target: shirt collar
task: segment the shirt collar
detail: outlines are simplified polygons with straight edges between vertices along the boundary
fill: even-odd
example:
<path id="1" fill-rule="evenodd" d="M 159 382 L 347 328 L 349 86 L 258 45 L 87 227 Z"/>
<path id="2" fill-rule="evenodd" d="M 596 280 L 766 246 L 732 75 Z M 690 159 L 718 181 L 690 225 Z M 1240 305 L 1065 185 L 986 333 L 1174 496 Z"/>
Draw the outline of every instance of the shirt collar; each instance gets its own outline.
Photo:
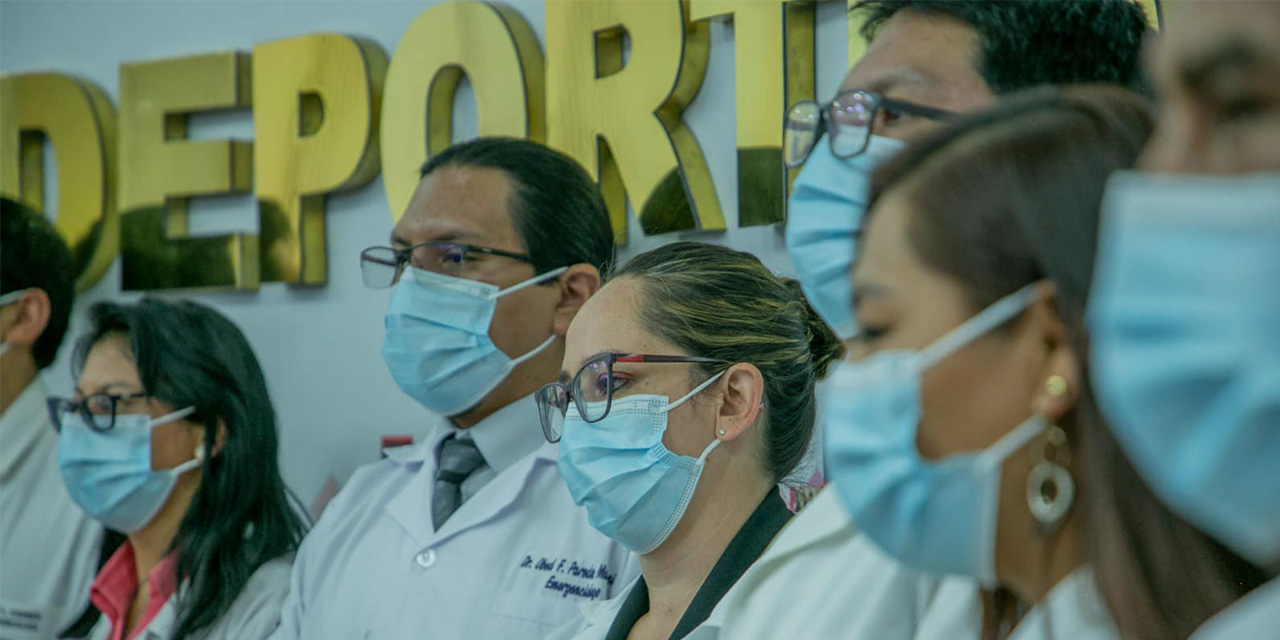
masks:
<path id="1" fill-rule="evenodd" d="M 135 555 L 131 543 L 126 540 L 101 569 L 91 586 L 90 599 L 94 606 L 112 621 L 113 628 L 126 615 L 138 588 Z M 176 592 L 176 554 L 171 553 L 159 562 L 148 574 L 148 600 L 142 626 L 153 617 Z"/>
<path id="2" fill-rule="evenodd" d="M 28 457 L 29 450 L 43 438 L 56 438 L 49 419 L 46 400 L 46 390 L 39 375 L 29 384 L 0 416 L 0 477 L 8 476 L 11 470 Z"/>
<path id="3" fill-rule="evenodd" d="M 434 456 L 442 441 L 452 435 L 469 436 L 476 444 L 487 465 L 498 475 L 502 472 L 541 447 L 547 444 L 537 420 L 537 408 L 533 395 L 529 395 L 506 406 L 469 428 L 460 429 L 449 422 L 435 429 L 425 441 L 417 445 L 391 448 L 386 450 L 387 457 L 403 464 L 423 463 L 428 456 Z M 553 447 L 548 455 L 554 456 Z"/>

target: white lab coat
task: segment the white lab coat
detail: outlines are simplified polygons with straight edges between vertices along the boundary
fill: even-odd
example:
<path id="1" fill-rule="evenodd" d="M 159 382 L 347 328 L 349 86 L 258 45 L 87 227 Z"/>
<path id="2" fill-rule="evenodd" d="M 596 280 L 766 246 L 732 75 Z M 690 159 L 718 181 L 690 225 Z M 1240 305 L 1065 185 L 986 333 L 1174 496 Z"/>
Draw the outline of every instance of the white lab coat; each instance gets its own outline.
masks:
<path id="1" fill-rule="evenodd" d="M 1190 640 L 1232 640 L 1273 638 L 1280 637 L 1280 578 L 1276 578 L 1252 591 L 1236 602 L 1208 620 L 1196 631 Z"/>
<path id="2" fill-rule="evenodd" d="M 1042 603 L 1029 610 L 1009 636 L 1007 640 L 1120 640 L 1120 635 L 1106 609 L 1090 570 L 1082 567 L 1062 580 L 1051 589 Z"/>
<path id="3" fill-rule="evenodd" d="M 58 437 L 48 417 L 45 388 L 38 377 L 17 397 L 0 418 L 0 640 L 41 640 L 51 638 L 74 623 L 89 606 L 89 590 L 98 568 L 104 528 L 89 517 L 69 498 L 57 464 Z"/>
<path id="4" fill-rule="evenodd" d="M 941 578 L 909 570 L 882 552 L 867 536 L 854 528 L 835 486 L 829 484 L 783 529 L 778 538 L 721 603 L 725 621 L 719 637 L 735 640 L 886 640 L 931 639 L 962 640 L 979 637 L 981 626 L 980 592 L 976 582 L 959 578 Z"/>
<path id="5" fill-rule="evenodd" d="M 288 592 L 291 562 L 289 556 L 266 562 L 253 573 L 228 610 L 214 625 L 193 637 L 192 640 L 264 640 L 275 630 L 279 622 L 281 606 Z M 176 596 L 170 599 L 134 640 L 169 640 L 178 624 Z M 108 640 L 111 632 L 111 621 L 102 615 L 89 634 L 88 640 Z"/>
<path id="6" fill-rule="evenodd" d="M 582 601 L 611 597 L 639 573 L 633 554 L 590 527 L 585 510 L 574 505 L 556 466 L 557 447 L 544 442 L 506 468 L 495 468 L 496 476 L 459 507 L 438 532 L 432 529 L 431 498 L 437 464 L 435 450 L 454 429 L 443 424 L 419 445 L 388 450 L 388 458 L 359 469 L 327 509 L 300 549 L 277 640 L 328 640 L 428 638 L 435 640 L 539 640 L 556 626 L 575 616 Z M 531 396 L 501 410 L 470 429 L 484 454 L 483 431 L 494 422 L 514 422 L 522 434 L 541 434 Z"/>

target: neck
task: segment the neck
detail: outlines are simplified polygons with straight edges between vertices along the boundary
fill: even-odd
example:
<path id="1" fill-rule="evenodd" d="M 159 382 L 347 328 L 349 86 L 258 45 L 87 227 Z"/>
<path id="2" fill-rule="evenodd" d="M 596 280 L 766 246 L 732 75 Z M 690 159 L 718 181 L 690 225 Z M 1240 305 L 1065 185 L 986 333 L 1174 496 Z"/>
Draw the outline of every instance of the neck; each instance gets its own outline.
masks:
<path id="1" fill-rule="evenodd" d="M 169 553 L 181 523 L 199 486 L 200 468 L 184 473 L 179 479 L 165 504 L 153 519 L 141 529 L 127 535 L 135 556 L 135 570 L 140 585 L 154 568 Z"/>
<path id="2" fill-rule="evenodd" d="M 21 357 L 22 354 L 14 352 L 11 346 L 11 351 L 0 358 L 0 398 L 0 414 L 6 412 L 11 404 L 35 381 L 37 374 L 37 369 L 31 356 Z"/>
<path id="3" fill-rule="evenodd" d="M 1002 582 L 1006 584 L 1022 602 L 1029 604 L 1040 603 L 1057 584 L 1084 565 L 1083 539 L 1079 513 L 1080 504 L 1075 509 L 1056 533 L 1046 538 L 1038 538 L 1028 526 L 1026 538 L 1017 543 L 1000 545 L 1003 552 L 998 551 L 997 565 Z"/>
<path id="4" fill-rule="evenodd" d="M 547 383 L 556 379 L 564 350 L 562 339 L 549 346 L 537 355 L 513 369 L 502 382 L 475 406 L 469 409 L 464 413 L 450 418 L 453 423 L 459 429 L 470 428 L 509 405 L 531 395 Z"/>
<path id="5" fill-rule="evenodd" d="M 648 616 L 654 618 L 657 628 L 667 628 L 667 635 L 674 628 L 720 557 L 773 486 L 763 478 L 743 478 L 741 474 L 725 474 L 720 482 L 709 482 L 705 473 L 683 517 L 669 538 L 654 552 L 638 557 L 648 590 L 650 605 Z"/>

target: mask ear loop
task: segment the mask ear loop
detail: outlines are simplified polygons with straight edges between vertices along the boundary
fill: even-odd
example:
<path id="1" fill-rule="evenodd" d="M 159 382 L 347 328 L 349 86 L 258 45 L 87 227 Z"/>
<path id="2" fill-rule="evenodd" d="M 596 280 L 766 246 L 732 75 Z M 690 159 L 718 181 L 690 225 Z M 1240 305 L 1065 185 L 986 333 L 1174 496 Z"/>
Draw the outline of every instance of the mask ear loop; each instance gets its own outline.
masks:
<path id="1" fill-rule="evenodd" d="M 1035 297 L 1036 283 L 1031 283 L 1002 298 L 932 343 L 921 351 L 922 369 L 926 369 L 1016 316 L 1030 306 Z"/>
<path id="2" fill-rule="evenodd" d="M 567 271 L 569 267 L 565 266 L 543 273 L 518 284 L 512 286 L 489 294 L 488 298 L 493 300 L 517 291 L 546 282 L 559 276 Z"/>
<path id="3" fill-rule="evenodd" d="M 725 372 L 722 371 L 699 385 L 687 394 L 673 403 L 669 403 L 664 411 L 668 413 L 713 384 L 723 376 Z M 712 442 L 707 446 L 698 458 L 699 465 L 704 462 L 711 451 L 715 449 L 722 441 L 718 438 L 713 438 Z"/>

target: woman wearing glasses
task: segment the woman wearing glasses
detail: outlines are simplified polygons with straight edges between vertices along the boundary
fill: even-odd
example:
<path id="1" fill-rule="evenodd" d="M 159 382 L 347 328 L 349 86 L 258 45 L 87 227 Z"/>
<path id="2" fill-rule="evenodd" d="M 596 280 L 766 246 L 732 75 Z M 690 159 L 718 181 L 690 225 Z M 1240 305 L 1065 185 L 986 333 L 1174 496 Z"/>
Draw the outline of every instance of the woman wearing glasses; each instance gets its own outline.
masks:
<path id="1" fill-rule="evenodd" d="M 146 299 L 131 305 L 100 303 L 90 309 L 92 328 L 77 344 L 74 366 L 79 373 L 75 399 L 50 399 L 50 413 L 59 432 L 58 464 L 70 495 L 90 516 L 127 535 L 127 541 L 103 567 L 92 587 L 91 601 L 104 614 L 90 636 L 96 640 L 196 638 L 238 640 L 265 638 L 276 627 L 288 585 L 291 557 L 305 531 L 305 523 L 292 508 L 278 470 L 275 416 L 257 360 L 241 332 L 221 315 L 199 304 Z"/>
<path id="2" fill-rule="evenodd" d="M 554 632 L 550 638 L 684 638 L 695 628 L 717 626 L 716 605 L 792 516 L 776 487 L 804 459 L 815 423 L 814 385 L 841 350 L 839 343 L 803 299 L 795 283 L 778 278 L 752 255 L 718 246 L 679 242 L 636 257 L 586 304 L 569 329 L 562 379 L 543 388 L 536 396 L 547 439 L 560 442 L 559 467 L 575 502 L 586 508 L 592 526 L 638 554 L 642 576 L 613 600 L 584 604 L 582 617 Z"/>

